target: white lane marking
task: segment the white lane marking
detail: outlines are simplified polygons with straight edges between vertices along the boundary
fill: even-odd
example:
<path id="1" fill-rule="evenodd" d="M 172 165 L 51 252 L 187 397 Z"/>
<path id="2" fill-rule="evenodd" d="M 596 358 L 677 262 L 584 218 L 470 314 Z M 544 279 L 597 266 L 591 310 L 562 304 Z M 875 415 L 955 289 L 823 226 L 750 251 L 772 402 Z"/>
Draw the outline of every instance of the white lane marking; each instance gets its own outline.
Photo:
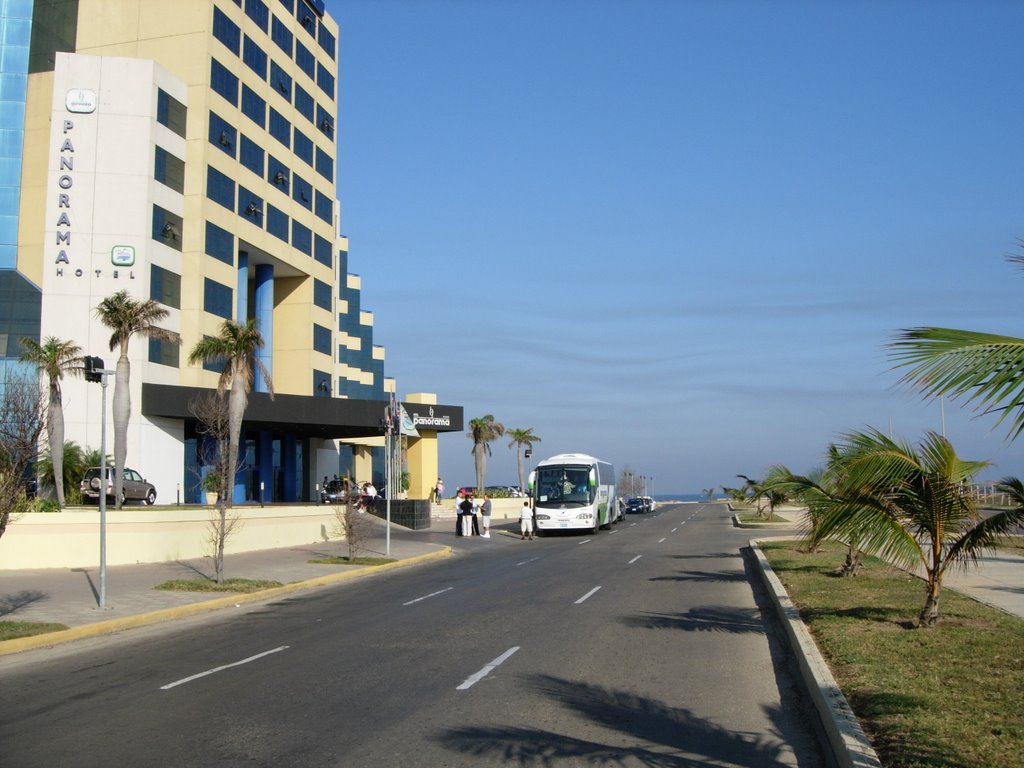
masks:
<path id="1" fill-rule="evenodd" d="M 628 564 L 632 564 L 634 563 L 642 557 L 642 555 L 638 555 L 631 559 L 628 563 Z"/>
<path id="2" fill-rule="evenodd" d="M 540 559 L 539 556 L 537 556 L 524 561 L 522 561 L 516 564 L 516 567 L 518 567 Z"/>
<path id="3" fill-rule="evenodd" d="M 666 538 L 664 537 L 660 539 L 659 539 L 658 543 L 662 543 L 666 541 Z"/>
<path id="4" fill-rule="evenodd" d="M 587 539 L 579 542 L 577 543 L 580 544 L 580 545 L 588 543 L 592 540 L 591 539 Z"/>
<path id="5" fill-rule="evenodd" d="M 285 645 L 247 658 L 236 662 L 224 665 L 190 676 L 162 686 L 161 685 L 160 690 L 168 690 L 175 687 L 218 672 L 234 667 L 246 664 L 272 654 L 288 649 L 290 647 Z"/>
<path id="6" fill-rule="evenodd" d="M 401 604 L 404 606 L 408 606 L 421 601 L 444 593 L 455 588 L 453 587 L 449 587 L 412 600 Z"/>
<path id="7" fill-rule="evenodd" d="M 618 529 L 613 529 L 615 530 L 610 531 L 610 534 L 613 534 L 618 532 Z"/>
<path id="8" fill-rule="evenodd" d="M 582 603 L 594 594 L 601 589 L 601 586 L 597 586 L 591 590 L 583 596 L 577 600 L 576 600 L 574 604 L 580 604 Z"/>
<path id="9" fill-rule="evenodd" d="M 485 677 L 492 671 L 519 650 L 519 645 L 511 648 L 485 666 L 480 670 L 457 686 L 456 690 L 466 690 Z"/>
<path id="10" fill-rule="evenodd" d="M 678 526 L 677 528 L 673 528 L 671 531 L 671 533 L 675 533 L 678 529 Z"/>

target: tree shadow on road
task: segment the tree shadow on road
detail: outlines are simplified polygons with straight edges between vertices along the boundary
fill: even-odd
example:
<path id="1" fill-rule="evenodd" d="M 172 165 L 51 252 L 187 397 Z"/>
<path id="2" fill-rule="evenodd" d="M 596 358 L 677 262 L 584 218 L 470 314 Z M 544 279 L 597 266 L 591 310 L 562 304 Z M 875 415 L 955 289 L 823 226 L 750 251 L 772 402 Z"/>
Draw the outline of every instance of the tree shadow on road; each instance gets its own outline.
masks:
<path id="1" fill-rule="evenodd" d="M 669 629 L 689 631 L 713 631 L 733 633 L 764 633 L 764 624 L 759 609 L 753 608 L 700 607 L 692 609 L 684 613 L 673 614 L 655 613 L 644 613 L 632 616 L 626 616 L 621 619 L 622 623 L 631 628 L 646 629 Z"/>
<path id="2" fill-rule="evenodd" d="M 16 593 L 0 596 L 0 616 L 5 616 L 13 613 L 20 609 L 33 603 L 48 599 L 49 594 L 36 590 L 23 590 Z"/>
<path id="3" fill-rule="evenodd" d="M 652 766 L 656 768 L 695 768 L 708 765 L 780 766 L 785 764 L 780 757 L 787 748 L 785 740 L 776 733 L 768 737 L 724 728 L 697 716 L 690 709 L 671 707 L 663 702 L 624 691 L 542 675 L 527 677 L 527 682 L 539 693 L 568 710 L 566 716 L 608 729 L 608 738 L 600 741 L 568 736 L 553 730 L 518 727 L 470 727 L 450 729 L 436 738 L 444 747 L 472 758 L 474 765 L 485 764 L 532 766 L 586 765 L 621 766 Z M 774 723 L 779 720 L 769 711 L 769 717 Z"/>

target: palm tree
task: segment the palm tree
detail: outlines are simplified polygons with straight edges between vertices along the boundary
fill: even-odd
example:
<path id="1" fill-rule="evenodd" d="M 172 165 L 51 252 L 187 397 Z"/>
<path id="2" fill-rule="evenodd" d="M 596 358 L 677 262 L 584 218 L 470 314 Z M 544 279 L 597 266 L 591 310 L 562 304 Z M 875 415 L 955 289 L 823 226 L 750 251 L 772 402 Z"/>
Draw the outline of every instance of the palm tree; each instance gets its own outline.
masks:
<path id="1" fill-rule="evenodd" d="M 227 518 L 227 509 L 231 506 L 233 485 L 237 467 L 241 429 L 248 398 L 257 370 L 266 383 L 269 395 L 273 398 L 273 386 L 269 372 L 258 358 L 257 353 L 265 344 L 255 319 L 251 319 L 243 325 L 227 319 L 222 324 L 220 334 L 215 337 L 205 337 L 195 344 L 189 356 L 190 364 L 226 362 L 220 375 L 217 391 L 220 397 L 230 388 L 228 404 L 228 443 L 218 500 L 219 517 L 215 566 L 218 584 L 223 582 L 223 556 L 224 544 L 230 528 Z"/>
<path id="2" fill-rule="evenodd" d="M 96 308 L 96 315 L 104 325 L 112 331 L 109 346 L 110 351 L 119 351 L 115 372 L 115 383 L 112 401 L 112 417 L 114 429 L 114 497 L 119 510 L 122 504 L 123 474 L 127 453 L 127 435 L 131 409 L 130 388 L 130 364 L 128 356 L 129 343 L 135 334 L 180 344 L 180 336 L 175 332 L 162 328 L 156 324 L 168 318 L 168 310 L 153 299 L 140 300 L 131 297 L 126 290 L 122 290 L 102 300 Z"/>
<path id="3" fill-rule="evenodd" d="M 71 498 L 71 503 L 79 503 L 81 499 L 78 490 L 78 486 L 89 466 L 101 466 L 97 464 L 86 464 L 86 452 L 74 441 L 66 441 L 63 446 L 61 469 L 62 481 L 60 485 L 65 498 Z M 52 459 L 53 453 L 45 450 L 39 457 L 36 467 L 41 476 L 57 478 L 57 470 Z"/>
<path id="4" fill-rule="evenodd" d="M 523 465 L 523 451 L 519 449 L 524 447 L 532 450 L 534 443 L 541 442 L 541 438 L 533 433 L 533 427 L 523 429 L 510 429 L 507 433 L 511 439 L 509 444 L 509 448 L 516 447 L 518 477 L 520 489 L 525 492 L 526 486 L 526 478 Z"/>
<path id="5" fill-rule="evenodd" d="M 929 627 L 938 623 L 942 580 L 951 567 L 974 565 L 984 551 L 993 547 L 998 537 L 1024 520 L 1024 505 L 982 519 L 966 487 L 975 474 L 990 463 L 960 459 L 948 439 L 930 431 L 916 448 L 889 438 L 877 430 L 848 434 L 838 449 L 842 457 L 843 490 L 826 509 L 818 524 L 820 537 L 857 537 L 865 551 L 874 553 L 902 568 L 921 567 L 926 583 L 926 601 L 918 617 L 918 626 Z"/>
<path id="6" fill-rule="evenodd" d="M 908 367 L 900 382 L 920 389 L 926 397 L 949 396 L 955 399 L 962 397 L 966 403 L 976 403 L 978 409 L 985 413 L 998 412 L 996 426 L 1011 416 L 1011 437 L 1016 438 L 1024 429 L 1024 339 L 1000 335 L 935 327 L 918 327 L 899 331 L 890 346 L 890 356 L 896 363 L 897 368 Z M 1024 256 L 1010 256 L 1008 260 L 1024 266 Z"/>
<path id="7" fill-rule="evenodd" d="M 46 421 L 47 435 L 53 473 L 50 477 L 53 481 L 59 506 L 65 505 L 65 486 L 57 478 L 63 479 L 64 422 L 61 386 L 61 380 L 65 374 L 80 375 L 82 371 L 82 349 L 73 342 L 51 336 L 46 338 L 42 344 L 29 337 L 22 337 L 20 341 L 23 351 L 18 358 L 22 361 L 36 364 L 39 372 L 47 377 L 49 393 Z"/>
<path id="8" fill-rule="evenodd" d="M 485 486 L 484 481 L 487 457 L 491 452 L 489 443 L 501 437 L 505 431 L 504 425 L 494 419 L 493 415 L 488 414 L 482 417 L 469 420 L 470 429 L 467 433 L 467 437 L 471 438 L 474 444 L 471 452 L 474 457 L 476 473 L 476 480 L 478 492 L 482 492 Z"/>

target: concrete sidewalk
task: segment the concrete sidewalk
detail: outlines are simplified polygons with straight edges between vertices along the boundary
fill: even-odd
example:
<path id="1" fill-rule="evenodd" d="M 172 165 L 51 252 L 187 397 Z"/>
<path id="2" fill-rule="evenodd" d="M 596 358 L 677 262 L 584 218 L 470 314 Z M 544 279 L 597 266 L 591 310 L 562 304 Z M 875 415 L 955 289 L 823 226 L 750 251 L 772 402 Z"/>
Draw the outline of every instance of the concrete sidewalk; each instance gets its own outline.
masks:
<path id="1" fill-rule="evenodd" d="M 85 568 L 0 571 L 0 620 L 60 623 L 70 630 L 0 643 L 0 655 L 118 631 L 132 627 L 269 598 L 303 589 L 324 586 L 450 555 L 453 549 L 429 531 L 413 532 L 392 525 L 389 556 L 397 562 L 380 566 L 360 566 L 312 564 L 309 560 L 349 554 L 345 541 L 318 542 L 307 545 L 225 555 L 225 577 L 279 581 L 282 587 L 245 595 L 227 592 L 199 593 L 154 590 L 154 586 L 171 579 L 214 578 L 214 565 L 211 557 L 169 562 L 106 567 L 105 608 L 99 609 L 100 577 L 98 565 Z M 364 556 L 383 557 L 386 549 L 384 522 L 358 553 Z"/>

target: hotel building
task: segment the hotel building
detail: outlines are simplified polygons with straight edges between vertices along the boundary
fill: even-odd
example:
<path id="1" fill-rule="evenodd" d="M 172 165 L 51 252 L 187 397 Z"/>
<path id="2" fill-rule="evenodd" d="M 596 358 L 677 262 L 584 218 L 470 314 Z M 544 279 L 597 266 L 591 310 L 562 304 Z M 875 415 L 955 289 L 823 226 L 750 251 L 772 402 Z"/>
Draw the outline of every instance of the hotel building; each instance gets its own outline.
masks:
<path id="1" fill-rule="evenodd" d="M 187 356 L 198 339 L 218 335 L 223 320 L 256 320 L 265 342 L 260 359 L 273 380 L 273 400 L 258 375 L 246 414 L 235 500 L 296 501 L 313 500 L 323 477 L 347 473 L 380 484 L 383 465 L 381 421 L 395 382 L 384 377 L 384 348 L 373 344 L 373 315 L 361 308 L 361 280 L 349 272 L 347 239 L 340 234 L 336 188 L 338 26 L 317 0 L 0 0 L 0 364 L 15 366 L 22 336 L 70 340 L 114 369 L 118 352 L 109 350 L 110 332 L 95 316 L 98 303 L 118 291 L 160 302 L 169 312 L 164 328 L 181 334 L 181 346 L 137 335 L 130 344 L 132 414 L 129 429 L 127 463 L 156 485 L 164 503 L 198 501 L 203 442 L 189 403 L 217 385 L 219 367 L 190 365 Z M 421 430 L 406 451 L 413 498 L 426 498 L 437 475 L 437 433 L 462 430 L 462 410 L 425 393 L 405 397 L 405 407 Z M 104 396 L 100 387 L 76 377 L 64 380 L 66 439 L 99 449 Z"/>

